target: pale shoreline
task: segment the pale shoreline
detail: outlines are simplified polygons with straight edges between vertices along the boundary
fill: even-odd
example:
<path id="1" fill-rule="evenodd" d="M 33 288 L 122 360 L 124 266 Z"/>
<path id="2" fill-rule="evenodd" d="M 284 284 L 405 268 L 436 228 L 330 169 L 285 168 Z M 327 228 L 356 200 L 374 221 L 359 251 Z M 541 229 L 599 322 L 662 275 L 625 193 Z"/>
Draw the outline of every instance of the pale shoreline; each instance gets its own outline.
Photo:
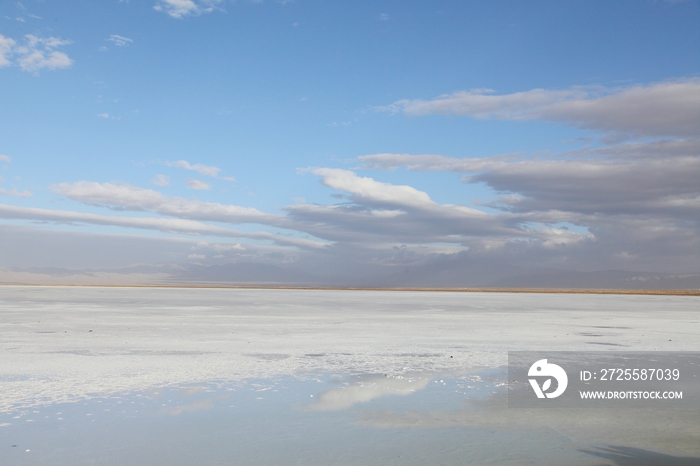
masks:
<path id="1" fill-rule="evenodd" d="M 194 284 L 43 284 L 21 283 L 0 283 L 0 287 L 39 287 L 116 288 L 197 289 L 227 289 L 260 290 L 289 290 L 312 291 L 378 291 L 421 292 L 478 293 L 517 293 L 540 294 L 578 294 L 611 295 L 657 295 L 680 296 L 700 296 L 700 290 L 673 290 L 653 289 L 649 290 L 621 289 L 567 289 L 545 288 L 446 288 L 424 287 L 334 287 L 279 285 L 224 285 L 204 284 L 200 285 Z"/>

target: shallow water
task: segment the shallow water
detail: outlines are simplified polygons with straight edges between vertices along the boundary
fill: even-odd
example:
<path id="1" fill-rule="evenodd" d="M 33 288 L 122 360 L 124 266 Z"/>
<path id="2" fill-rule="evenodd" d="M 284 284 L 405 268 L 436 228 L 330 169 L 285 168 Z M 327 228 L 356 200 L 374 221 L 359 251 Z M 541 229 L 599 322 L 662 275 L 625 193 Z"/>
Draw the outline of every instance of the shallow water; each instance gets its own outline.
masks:
<path id="1" fill-rule="evenodd" d="M 0 415 L 1 464 L 110 465 L 221 465 L 287 465 L 291 464 L 386 465 L 502 465 L 697 464 L 700 459 L 687 456 L 676 444 L 677 455 L 662 455 L 635 445 L 645 443 L 638 412 L 626 411 L 628 421 L 615 425 L 613 418 L 621 413 L 585 413 L 575 410 L 539 410 L 547 413 L 527 419 L 533 410 L 509 410 L 501 403 L 506 391 L 503 368 L 454 377 L 429 378 L 420 375 L 395 378 L 380 374 L 349 377 L 326 375 L 301 380 L 290 378 L 257 380 L 235 385 L 218 383 L 165 387 L 137 393 L 128 393 L 71 403 L 62 403 Z M 627 430 L 625 445 L 612 445 L 602 425 L 612 423 L 612 429 Z M 694 424 L 696 416 L 675 417 L 675 423 Z M 649 412 L 645 414 L 655 419 L 660 413 Z M 599 426 L 586 424 L 595 418 Z"/>
<path id="2" fill-rule="evenodd" d="M 593 464 L 591 456 L 578 451 L 584 445 L 550 431 L 512 431 L 460 425 L 421 427 L 420 418 L 411 426 L 380 426 L 376 420 L 418 411 L 431 418 L 470 411 L 469 401 L 483 400 L 499 390 L 501 371 L 486 373 L 430 380 L 406 377 L 398 380 L 380 375 L 344 379 L 328 376 L 303 381 L 291 379 L 261 380 L 235 386 L 219 385 L 191 385 L 48 406 L 3 416 L 2 438 L 6 440 L 2 454 L 9 464 L 99 464 L 103 465 L 244 464 L 528 464 Z M 340 403 L 332 401 L 336 393 L 353 392 Z M 411 392 L 410 383 L 420 388 Z"/>

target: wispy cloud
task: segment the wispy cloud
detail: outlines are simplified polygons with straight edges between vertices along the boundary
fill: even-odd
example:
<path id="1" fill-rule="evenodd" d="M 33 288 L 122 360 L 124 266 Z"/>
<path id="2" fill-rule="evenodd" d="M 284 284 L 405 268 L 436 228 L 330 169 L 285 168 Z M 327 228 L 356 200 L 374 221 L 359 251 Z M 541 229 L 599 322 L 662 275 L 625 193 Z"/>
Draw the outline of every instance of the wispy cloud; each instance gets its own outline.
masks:
<path id="1" fill-rule="evenodd" d="M 106 225 L 160 231 L 166 233 L 176 233 L 190 235 L 207 235 L 234 238 L 247 238 L 257 240 L 268 240 L 283 246 L 291 246 L 303 248 L 318 249 L 326 247 L 327 243 L 301 238 L 286 237 L 263 231 L 253 232 L 244 232 L 207 224 L 194 220 L 150 217 L 128 217 L 99 215 L 68 211 L 18 207 L 0 204 L 0 218 L 37 220 L 64 223 L 83 223 L 97 225 Z"/>
<path id="2" fill-rule="evenodd" d="M 106 113 L 101 113 L 96 115 L 97 118 L 100 118 L 110 120 L 119 120 L 122 118 L 119 116 L 115 116 L 105 112 Z"/>
<path id="3" fill-rule="evenodd" d="M 0 154 L 0 161 L 7 162 L 7 163 L 11 162 L 11 158 L 7 155 L 3 154 Z"/>
<path id="4" fill-rule="evenodd" d="M 161 187 L 170 185 L 170 177 L 166 175 L 161 174 L 157 174 L 151 179 L 151 183 L 157 186 L 161 186 Z"/>
<path id="5" fill-rule="evenodd" d="M 149 211 L 162 215 L 201 220 L 222 222 L 235 224 L 248 223 L 259 223 L 271 225 L 282 226 L 283 216 L 264 213 L 254 208 L 198 201 L 198 200 L 166 196 L 156 191 L 125 184 L 80 181 L 75 183 L 63 183 L 51 186 L 52 191 L 77 201 L 93 205 L 102 205 L 118 210 Z"/>
<path id="6" fill-rule="evenodd" d="M 11 57 L 13 49 L 16 43 L 13 39 L 6 37 L 0 33 L 0 67 L 4 67 L 12 65 Z"/>
<path id="7" fill-rule="evenodd" d="M 159 0 L 153 8 L 157 11 L 163 12 L 174 18 L 182 18 L 186 16 L 195 16 L 211 12 L 216 9 L 220 9 L 223 0 Z"/>
<path id="8" fill-rule="evenodd" d="M 496 94 L 492 89 L 476 89 L 442 95 L 430 100 L 400 100 L 388 106 L 377 108 L 383 111 L 402 112 L 407 115 L 418 116 L 437 114 L 469 116 L 478 119 L 497 119 L 522 121 L 538 119 L 564 123 L 582 128 L 629 136 L 700 136 L 700 79 L 686 79 L 646 85 L 638 85 L 621 88 L 589 87 L 575 87 L 563 90 L 536 89 L 509 94 Z"/>
<path id="9" fill-rule="evenodd" d="M 196 190 L 210 190 L 211 186 L 207 183 L 203 181 L 196 179 L 187 179 L 186 181 L 185 179 L 185 184 L 188 188 Z"/>
<path id="10" fill-rule="evenodd" d="M 20 192 L 15 188 L 13 186 L 12 190 L 8 191 L 2 188 L 0 188 L 0 195 L 4 195 L 14 197 L 23 197 L 23 198 L 32 196 L 32 193 L 26 190 Z"/>
<path id="11" fill-rule="evenodd" d="M 216 178 L 221 170 L 220 168 L 213 166 L 209 166 L 201 164 L 191 164 L 187 161 L 183 160 L 172 162 L 165 162 L 166 166 L 181 168 L 188 170 L 195 171 L 202 175 L 207 176 L 215 177 Z"/>
<path id="12" fill-rule="evenodd" d="M 132 44 L 133 40 L 129 38 L 114 34 L 113 34 L 106 40 L 113 43 L 117 46 L 120 47 L 124 47 Z"/>

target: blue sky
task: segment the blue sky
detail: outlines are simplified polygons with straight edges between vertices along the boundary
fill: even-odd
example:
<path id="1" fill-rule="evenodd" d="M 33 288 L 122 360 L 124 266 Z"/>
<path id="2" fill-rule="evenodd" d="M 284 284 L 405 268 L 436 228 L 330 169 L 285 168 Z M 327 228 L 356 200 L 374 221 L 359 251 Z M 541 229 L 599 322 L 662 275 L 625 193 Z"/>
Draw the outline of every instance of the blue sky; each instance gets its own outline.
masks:
<path id="1" fill-rule="evenodd" d="M 116 267 L 141 262 L 144 241 L 160 252 L 146 263 L 216 264 L 247 261 L 297 265 L 307 270 L 357 270 L 399 267 L 464 256 L 520 266 L 594 270 L 608 269 L 696 271 L 700 259 L 698 183 L 700 148 L 700 2 L 684 1 L 430 2 L 369 2 L 168 0 L 83 2 L 27 0 L 0 4 L 0 205 L 0 224 L 7 250 L 0 266 Z M 91 263 L 70 255 L 88 236 L 97 243 L 119 238 L 118 252 L 111 245 Z M 66 239 L 61 253 L 47 250 L 51 235 Z M 29 248 L 45 252 L 22 255 Z M 294 244 L 289 238 L 311 241 Z"/>

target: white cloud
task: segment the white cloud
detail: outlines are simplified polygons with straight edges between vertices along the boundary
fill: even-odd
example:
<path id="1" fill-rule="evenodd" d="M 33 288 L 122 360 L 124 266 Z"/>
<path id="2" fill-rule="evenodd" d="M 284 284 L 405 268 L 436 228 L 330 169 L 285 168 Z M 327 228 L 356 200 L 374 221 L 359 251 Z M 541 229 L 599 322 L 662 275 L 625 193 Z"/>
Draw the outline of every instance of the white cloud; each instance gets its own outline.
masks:
<path id="1" fill-rule="evenodd" d="M 0 154 L 0 161 L 7 162 L 9 163 L 11 160 L 11 159 L 8 155 L 2 154 Z"/>
<path id="2" fill-rule="evenodd" d="M 426 193 L 409 186 L 398 186 L 380 182 L 368 177 L 359 177 L 353 172 L 341 169 L 319 168 L 311 170 L 312 174 L 322 176 L 322 184 L 337 190 L 349 192 L 356 196 L 360 201 L 379 202 L 399 205 L 414 206 L 431 206 L 435 204 Z"/>
<path id="3" fill-rule="evenodd" d="M 106 40 L 113 43 L 117 46 L 122 47 L 130 45 L 133 43 L 133 40 L 129 38 L 114 34 L 113 34 Z"/>
<path id="4" fill-rule="evenodd" d="M 206 256 L 204 255 L 194 254 L 190 254 L 189 256 L 188 254 L 188 259 L 197 260 L 201 260 L 206 259 Z"/>
<path id="5" fill-rule="evenodd" d="M 253 232 L 244 232 L 207 224 L 193 220 L 149 217 L 130 217 L 108 216 L 68 211 L 18 207 L 0 204 L 0 218 L 51 221 L 63 223 L 83 223 L 99 225 L 106 225 L 140 229 L 155 230 L 167 233 L 175 233 L 191 235 L 204 235 L 272 241 L 280 245 L 314 249 L 325 248 L 327 244 L 317 241 L 300 238 L 286 237 L 263 231 Z"/>
<path id="6" fill-rule="evenodd" d="M 14 186 L 11 191 L 8 191 L 4 189 L 0 188 L 0 195 L 4 195 L 14 197 L 31 197 L 32 193 L 26 190 L 19 192 Z"/>
<path id="7" fill-rule="evenodd" d="M 525 238 L 540 238 L 545 236 L 543 232 L 536 232 L 520 227 L 515 217 L 509 214 L 493 215 L 466 206 L 436 203 L 425 193 L 409 186 L 400 186 L 379 182 L 371 178 L 358 176 L 354 173 L 346 170 L 320 168 L 310 171 L 321 176 L 324 184 L 334 189 L 350 192 L 349 201 L 334 205 L 298 204 L 288 206 L 284 209 L 289 215 L 289 224 L 293 228 L 331 241 L 361 244 L 371 248 L 390 248 L 398 244 L 427 244 L 436 243 L 463 244 L 473 238 L 486 236 L 496 238 L 520 237 Z"/>
<path id="8" fill-rule="evenodd" d="M 0 34 L 0 67 L 10 66 L 12 63 L 10 59 L 14 47 L 16 43 L 13 39 L 3 36 L 5 35 Z"/>
<path id="9" fill-rule="evenodd" d="M 151 179 L 151 183 L 157 186 L 169 186 L 170 184 L 170 177 L 166 175 L 161 174 L 157 174 Z"/>
<path id="10" fill-rule="evenodd" d="M 186 186 L 191 189 L 198 190 L 210 190 L 211 186 L 207 183 L 203 181 L 196 179 L 186 179 L 185 182 Z"/>
<path id="11" fill-rule="evenodd" d="M 209 166 L 201 164 L 191 164 L 184 160 L 180 160 L 175 162 L 165 162 L 166 166 L 181 168 L 188 170 L 195 171 L 202 175 L 207 176 L 215 177 L 216 178 L 221 170 L 220 168 L 213 166 Z"/>
<path id="12" fill-rule="evenodd" d="M 565 90 L 534 89 L 529 91 L 498 95 L 491 89 L 477 89 L 438 96 L 431 100 L 401 100 L 379 110 L 400 112 L 416 116 L 438 114 L 470 116 L 479 119 L 496 119 L 521 121 L 538 119 L 564 123 L 586 129 L 598 130 L 622 135 L 641 136 L 700 136 L 700 79 L 687 79 L 645 85 L 639 85 L 612 89 L 601 87 L 575 87 Z"/>
<path id="13" fill-rule="evenodd" d="M 208 13 L 216 9 L 219 9 L 222 2 L 222 0 L 159 0 L 153 8 L 157 11 L 163 12 L 174 18 L 181 18 L 192 15 L 193 16 L 201 15 L 203 13 Z"/>
<path id="14" fill-rule="evenodd" d="M 53 37 L 45 38 L 41 38 L 30 34 L 25 36 L 25 44 L 14 48 L 14 53 L 18 55 L 17 63 L 23 71 L 36 73 L 40 70 L 45 68 L 51 70 L 70 67 L 73 62 L 65 53 L 54 50 L 60 47 L 70 44 L 70 41 Z"/>
<path id="15" fill-rule="evenodd" d="M 101 113 L 96 116 L 99 118 L 109 119 L 110 117 L 111 116 L 107 113 Z"/>
<path id="16" fill-rule="evenodd" d="M 115 209 L 139 211 L 149 211 L 168 216 L 222 222 L 235 224 L 246 223 L 256 223 L 283 226 L 284 220 L 282 216 L 264 213 L 256 209 L 252 208 L 206 202 L 175 197 L 167 197 L 156 191 L 137 187 L 126 184 L 106 183 L 101 184 L 94 182 L 83 181 L 74 183 L 62 183 L 50 187 L 55 192 L 75 200 L 89 204 L 108 206 Z"/>

